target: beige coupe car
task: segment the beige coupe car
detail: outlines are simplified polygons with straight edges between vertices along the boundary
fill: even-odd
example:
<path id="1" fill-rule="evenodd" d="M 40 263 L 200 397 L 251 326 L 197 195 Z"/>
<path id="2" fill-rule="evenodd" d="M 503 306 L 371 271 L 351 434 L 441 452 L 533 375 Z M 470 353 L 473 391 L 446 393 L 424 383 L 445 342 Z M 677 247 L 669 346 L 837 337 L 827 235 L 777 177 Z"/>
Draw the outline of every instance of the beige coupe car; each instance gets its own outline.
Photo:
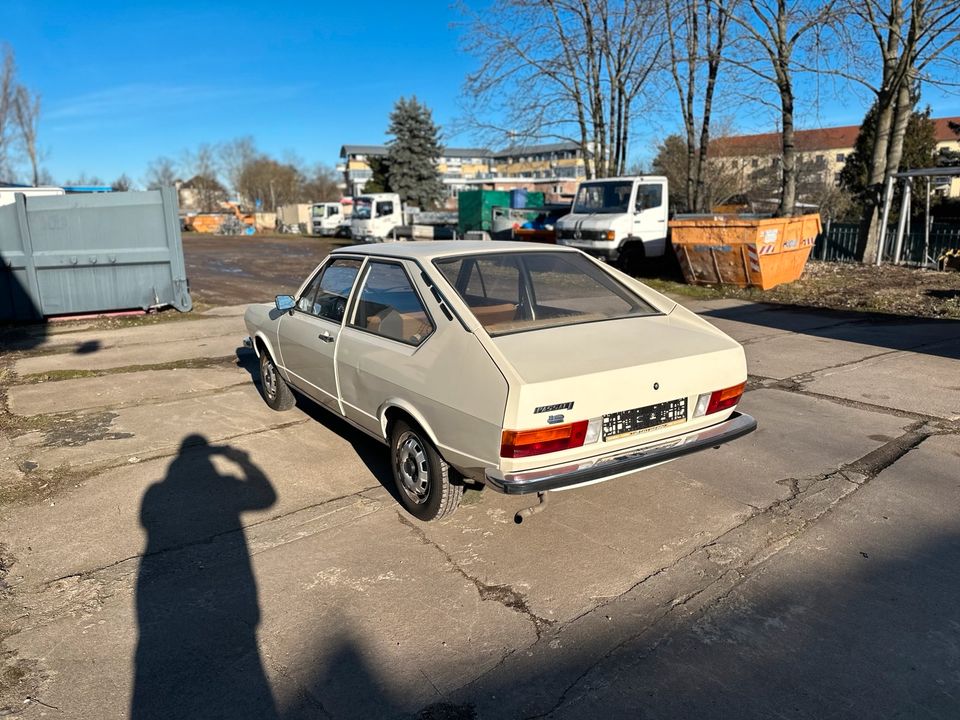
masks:
<path id="1" fill-rule="evenodd" d="M 259 357 L 262 396 L 271 408 L 282 411 L 293 406 L 295 390 L 388 445 L 397 494 L 407 511 L 423 521 L 444 517 L 458 506 L 465 484 L 482 484 L 504 493 L 542 493 L 608 480 L 733 440 L 756 429 L 754 418 L 736 411 L 747 376 L 742 346 L 694 314 L 636 280 L 574 249 L 522 243 L 449 241 L 400 243 L 349 247 L 333 251 L 292 296 L 278 296 L 274 304 L 251 305 L 244 316 L 249 335 L 244 341 Z"/>

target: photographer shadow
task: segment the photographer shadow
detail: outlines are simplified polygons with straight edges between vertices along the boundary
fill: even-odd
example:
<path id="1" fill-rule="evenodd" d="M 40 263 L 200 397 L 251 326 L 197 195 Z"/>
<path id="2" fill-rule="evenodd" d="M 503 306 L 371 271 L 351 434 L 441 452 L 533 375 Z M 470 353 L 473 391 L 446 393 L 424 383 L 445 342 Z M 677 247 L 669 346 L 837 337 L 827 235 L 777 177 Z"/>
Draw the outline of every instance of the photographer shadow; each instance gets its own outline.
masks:
<path id="1" fill-rule="evenodd" d="M 201 434 L 185 437 L 163 480 L 151 486 L 142 499 L 140 521 L 148 537 L 136 584 L 136 610 L 139 634 L 135 658 L 135 674 L 130 717 L 139 720 L 150 718 L 278 718 L 275 702 L 259 652 L 256 633 L 260 620 L 258 593 L 240 514 L 270 507 L 276 502 L 276 492 L 267 478 L 246 453 L 229 446 L 212 446 Z M 240 471 L 239 476 L 216 469 L 228 463 Z"/>

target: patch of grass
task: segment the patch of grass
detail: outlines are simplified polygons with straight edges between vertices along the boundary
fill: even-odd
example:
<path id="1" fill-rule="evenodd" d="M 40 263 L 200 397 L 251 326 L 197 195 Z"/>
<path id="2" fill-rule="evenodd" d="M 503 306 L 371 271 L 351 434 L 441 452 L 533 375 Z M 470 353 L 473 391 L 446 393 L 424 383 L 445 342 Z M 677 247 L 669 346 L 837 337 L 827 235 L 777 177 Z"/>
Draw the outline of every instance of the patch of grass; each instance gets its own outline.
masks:
<path id="1" fill-rule="evenodd" d="M 235 355 L 212 358 L 193 358 L 156 364 L 142 364 L 94 370 L 54 370 L 26 375 L 20 379 L 20 384 L 34 384 L 46 382 L 55 382 L 81 378 L 98 377 L 144 371 L 180 369 L 202 369 L 220 367 L 227 367 L 238 363 Z"/>

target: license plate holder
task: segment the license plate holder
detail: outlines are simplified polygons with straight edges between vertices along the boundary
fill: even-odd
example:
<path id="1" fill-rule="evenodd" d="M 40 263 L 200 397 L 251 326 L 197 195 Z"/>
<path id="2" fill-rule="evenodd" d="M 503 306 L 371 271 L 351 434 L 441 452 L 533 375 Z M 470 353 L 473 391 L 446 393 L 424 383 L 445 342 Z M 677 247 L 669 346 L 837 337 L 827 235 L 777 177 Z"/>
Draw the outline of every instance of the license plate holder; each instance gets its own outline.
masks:
<path id="1" fill-rule="evenodd" d="M 626 410 L 604 415 L 602 421 L 602 433 L 603 441 L 613 440 L 668 426 L 685 422 L 687 418 L 687 398 L 681 398 L 643 407 Z"/>

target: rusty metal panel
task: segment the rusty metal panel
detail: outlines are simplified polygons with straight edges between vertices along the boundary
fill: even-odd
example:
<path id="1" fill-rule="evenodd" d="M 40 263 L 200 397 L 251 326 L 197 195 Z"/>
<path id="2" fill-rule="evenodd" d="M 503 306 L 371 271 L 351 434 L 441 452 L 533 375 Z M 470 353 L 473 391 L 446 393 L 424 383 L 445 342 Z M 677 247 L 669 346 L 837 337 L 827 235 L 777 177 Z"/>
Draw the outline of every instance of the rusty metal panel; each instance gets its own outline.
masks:
<path id="1" fill-rule="evenodd" d="M 19 292 L 6 292 L 0 285 L 0 317 L 29 320 L 22 307 L 7 299 L 18 293 L 26 294 L 39 314 L 46 316 L 168 306 L 187 312 L 192 306 L 187 285 L 175 194 L 170 187 L 157 191 L 24 198 L 18 194 L 16 205 L 0 207 L 0 251 L 8 268 L 4 273 L 4 281 L 8 286 L 19 285 Z"/>

